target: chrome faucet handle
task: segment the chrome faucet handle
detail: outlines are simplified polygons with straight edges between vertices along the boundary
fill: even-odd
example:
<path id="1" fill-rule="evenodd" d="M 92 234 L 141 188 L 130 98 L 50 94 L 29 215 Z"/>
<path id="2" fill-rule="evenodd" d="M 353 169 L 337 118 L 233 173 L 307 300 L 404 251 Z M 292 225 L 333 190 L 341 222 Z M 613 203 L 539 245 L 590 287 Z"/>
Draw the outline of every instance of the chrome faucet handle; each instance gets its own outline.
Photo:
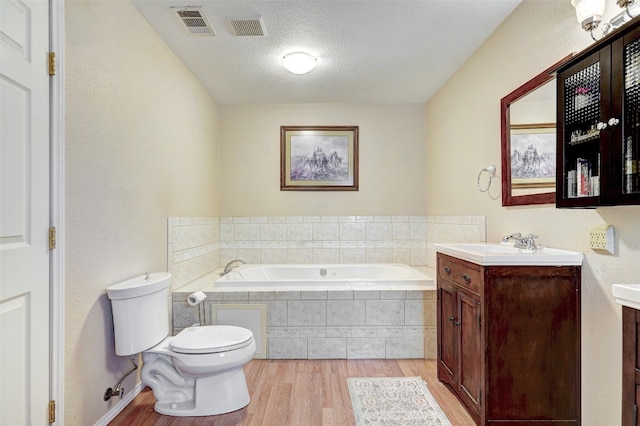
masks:
<path id="1" fill-rule="evenodd" d="M 522 238 L 522 234 L 520 232 L 516 232 L 503 237 L 502 240 L 503 242 L 507 242 L 512 239 L 514 239 L 518 240 Z"/>
<path id="2" fill-rule="evenodd" d="M 529 234 L 525 239 L 526 248 L 529 249 L 534 250 L 538 248 L 535 239 L 539 237 L 537 235 Z"/>

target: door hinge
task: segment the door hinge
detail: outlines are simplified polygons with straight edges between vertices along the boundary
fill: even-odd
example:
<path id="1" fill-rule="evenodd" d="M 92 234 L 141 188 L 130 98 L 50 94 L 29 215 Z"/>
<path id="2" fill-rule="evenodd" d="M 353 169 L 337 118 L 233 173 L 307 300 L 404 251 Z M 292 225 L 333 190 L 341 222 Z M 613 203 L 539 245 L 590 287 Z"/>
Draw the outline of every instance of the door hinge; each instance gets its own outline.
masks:
<path id="1" fill-rule="evenodd" d="M 49 75 L 52 76 L 56 74 L 56 56 L 55 52 L 50 52 L 49 55 Z"/>
<path id="2" fill-rule="evenodd" d="M 51 400 L 50 402 L 49 400 L 49 423 L 55 423 L 56 419 L 56 407 L 55 400 Z"/>
<path id="3" fill-rule="evenodd" d="M 49 249 L 51 250 L 56 248 L 56 228 L 52 226 L 52 227 L 49 228 Z"/>

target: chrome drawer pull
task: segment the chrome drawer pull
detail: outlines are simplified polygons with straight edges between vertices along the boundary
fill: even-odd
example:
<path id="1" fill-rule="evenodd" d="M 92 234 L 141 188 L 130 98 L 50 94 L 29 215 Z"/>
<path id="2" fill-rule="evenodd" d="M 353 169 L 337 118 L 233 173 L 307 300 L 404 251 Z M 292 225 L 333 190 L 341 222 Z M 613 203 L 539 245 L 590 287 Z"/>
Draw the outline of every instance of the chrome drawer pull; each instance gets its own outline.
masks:
<path id="1" fill-rule="evenodd" d="M 469 275 L 465 274 L 462 277 L 465 282 L 468 283 L 471 281 L 471 277 Z"/>
<path id="2" fill-rule="evenodd" d="M 448 275 L 450 275 L 452 271 L 450 267 L 446 266 L 445 265 L 444 270 Z"/>
<path id="3" fill-rule="evenodd" d="M 451 322 L 453 322 L 455 318 L 453 317 L 455 316 L 451 316 L 447 319 Z"/>

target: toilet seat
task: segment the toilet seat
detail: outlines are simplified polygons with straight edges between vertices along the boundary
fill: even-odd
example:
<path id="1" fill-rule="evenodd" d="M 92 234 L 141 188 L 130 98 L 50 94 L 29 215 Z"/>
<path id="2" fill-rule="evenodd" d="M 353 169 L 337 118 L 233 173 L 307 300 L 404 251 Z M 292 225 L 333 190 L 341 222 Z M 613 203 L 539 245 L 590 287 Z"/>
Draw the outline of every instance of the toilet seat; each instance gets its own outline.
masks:
<path id="1" fill-rule="evenodd" d="M 216 325 L 212 326 L 190 327 L 183 330 L 170 340 L 170 348 L 173 352 L 185 354 L 207 354 L 232 351 L 238 349 L 248 346 L 253 340 L 253 335 L 251 331 L 242 327 L 223 325 Z"/>

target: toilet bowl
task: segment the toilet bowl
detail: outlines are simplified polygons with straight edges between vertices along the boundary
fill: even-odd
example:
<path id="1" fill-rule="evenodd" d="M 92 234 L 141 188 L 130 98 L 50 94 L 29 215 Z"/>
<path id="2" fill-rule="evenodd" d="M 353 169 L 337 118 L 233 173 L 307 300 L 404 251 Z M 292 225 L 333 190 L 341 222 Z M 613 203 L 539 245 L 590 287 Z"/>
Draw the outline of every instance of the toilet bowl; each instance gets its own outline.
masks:
<path id="1" fill-rule="evenodd" d="M 124 356 L 142 352 L 143 367 L 141 373 L 142 382 L 151 388 L 157 401 L 154 406 L 156 412 L 172 416 L 204 416 L 221 414 L 244 408 L 250 401 L 243 366 L 252 359 L 256 351 L 256 345 L 251 331 L 241 327 L 221 325 L 190 327 L 183 330 L 175 336 L 168 336 L 168 289 L 171 275 L 166 273 L 144 275 L 109 287 L 107 293 L 112 302 L 116 354 Z"/>
<path id="2" fill-rule="evenodd" d="M 221 414 L 237 410 L 247 405 L 250 399 L 242 366 L 252 359 L 256 351 L 256 346 L 251 331 L 240 327 L 220 326 L 189 327 L 174 337 L 167 337 L 158 345 L 142 353 L 143 365 L 141 376 L 143 383 L 151 387 L 157 400 L 154 407 L 155 411 L 165 415 L 180 416 L 203 416 Z"/>

